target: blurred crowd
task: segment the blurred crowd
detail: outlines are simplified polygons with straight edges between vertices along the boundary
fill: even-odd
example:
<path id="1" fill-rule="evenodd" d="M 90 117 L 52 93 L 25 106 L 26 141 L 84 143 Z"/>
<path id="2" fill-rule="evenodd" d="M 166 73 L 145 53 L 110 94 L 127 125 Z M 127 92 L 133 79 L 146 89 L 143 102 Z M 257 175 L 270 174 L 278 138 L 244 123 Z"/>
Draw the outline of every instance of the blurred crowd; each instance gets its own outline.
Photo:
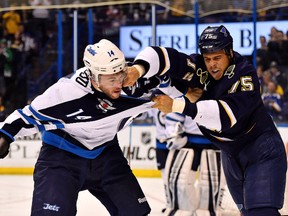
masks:
<path id="1" fill-rule="evenodd" d="M 13 110 L 25 106 L 31 98 L 30 92 L 32 84 L 37 85 L 36 81 L 53 65 L 57 63 L 57 43 L 58 38 L 57 19 L 58 11 L 41 8 L 36 8 L 32 10 L 13 10 L 0 12 L 0 120 Z M 262 88 L 263 101 L 276 122 L 284 122 L 288 120 L 288 89 L 287 85 L 288 69 L 288 47 L 287 32 L 279 31 L 276 26 L 271 29 L 270 37 L 260 36 L 261 47 L 257 51 L 257 70 Z M 142 3 L 136 4 L 112 5 L 93 8 L 94 34 L 92 38 L 96 41 L 104 37 L 118 43 L 119 35 L 119 27 L 125 25 L 144 25 L 151 24 L 151 5 Z M 163 1 L 168 7 L 156 6 L 157 18 L 157 24 L 191 23 L 195 22 L 193 16 L 187 16 L 189 11 L 193 14 L 193 7 L 187 7 L 187 1 L 181 0 L 173 0 L 171 1 Z M 77 9 L 78 19 L 80 32 L 87 32 L 87 9 L 79 8 L 63 9 L 63 54 L 64 62 L 69 62 L 72 58 L 73 12 Z M 242 13 L 233 9 L 252 7 L 244 2 L 248 1 L 233 0 L 229 6 L 230 12 L 221 12 L 207 16 L 200 17 L 199 23 L 210 22 L 251 21 L 251 14 Z M 288 6 L 259 12 L 258 19 L 275 20 L 279 19 L 284 20 L 288 18 Z M 26 5 L 34 6 L 38 5 L 47 6 L 51 5 L 56 0 L 27 0 Z M 199 11 L 200 15 L 206 12 L 208 7 L 211 11 L 212 4 L 216 6 L 211 0 L 199 1 Z M 64 63 L 63 68 L 64 76 L 72 72 L 72 65 Z M 87 43 L 87 35 L 79 33 L 79 39 L 84 47 Z M 169 7 L 178 8 L 180 11 L 169 10 Z M 45 74 L 43 79 L 50 80 Z M 76 5 L 82 1 L 74 1 Z M 79 55 L 79 63 L 83 57 Z M 181 9 L 187 14 L 180 13 Z"/>
<path id="2" fill-rule="evenodd" d="M 288 117 L 288 60 L 288 39 L 287 32 L 285 33 L 275 27 L 272 27 L 268 39 L 264 36 L 260 36 L 259 40 L 260 40 L 261 47 L 257 49 L 256 57 L 257 65 L 257 71 L 262 91 L 262 95 L 263 101 L 267 109 L 276 122 L 282 122 L 287 121 Z"/>

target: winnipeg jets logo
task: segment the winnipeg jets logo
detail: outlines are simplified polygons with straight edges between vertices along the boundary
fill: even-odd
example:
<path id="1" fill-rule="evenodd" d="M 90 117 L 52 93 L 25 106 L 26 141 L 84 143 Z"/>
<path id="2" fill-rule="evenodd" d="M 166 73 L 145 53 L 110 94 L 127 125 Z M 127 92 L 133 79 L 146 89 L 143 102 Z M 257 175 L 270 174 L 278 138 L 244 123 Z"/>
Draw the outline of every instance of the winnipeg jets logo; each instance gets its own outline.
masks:
<path id="1" fill-rule="evenodd" d="M 111 102 L 106 99 L 99 99 L 98 97 L 99 104 L 95 106 L 100 109 L 105 113 L 109 110 L 114 110 L 116 109 Z"/>
<path id="2" fill-rule="evenodd" d="M 92 56 L 95 56 L 97 53 L 90 45 L 87 50 Z"/>
<path id="3" fill-rule="evenodd" d="M 46 210 L 54 211 L 58 212 L 60 208 L 60 207 L 56 205 L 53 205 L 46 203 L 43 204 L 43 209 Z"/>

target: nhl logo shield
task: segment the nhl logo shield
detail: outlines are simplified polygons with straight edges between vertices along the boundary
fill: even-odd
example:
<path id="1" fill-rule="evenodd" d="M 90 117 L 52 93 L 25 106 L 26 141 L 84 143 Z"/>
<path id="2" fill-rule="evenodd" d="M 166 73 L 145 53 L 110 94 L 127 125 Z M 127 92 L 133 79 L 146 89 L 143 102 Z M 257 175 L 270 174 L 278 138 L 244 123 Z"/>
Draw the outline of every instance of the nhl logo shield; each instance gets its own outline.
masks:
<path id="1" fill-rule="evenodd" d="M 142 132 L 141 135 L 141 142 L 146 145 L 150 144 L 151 142 L 151 133 L 149 132 Z"/>

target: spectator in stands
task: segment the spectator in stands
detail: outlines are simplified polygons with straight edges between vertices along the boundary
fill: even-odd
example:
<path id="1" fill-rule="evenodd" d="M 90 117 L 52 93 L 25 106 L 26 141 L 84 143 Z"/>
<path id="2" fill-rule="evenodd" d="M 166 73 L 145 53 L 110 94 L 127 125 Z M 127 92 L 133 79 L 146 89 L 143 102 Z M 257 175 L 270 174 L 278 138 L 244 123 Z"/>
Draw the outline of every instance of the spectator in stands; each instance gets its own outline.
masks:
<path id="1" fill-rule="evenodd" d="M 288 64 L 288 60 L 287 62 L 288 56 L 288 30 L 285 35 L 284 33 L 283 35 L 282 46 L 284 54 L 283 59 L 283 66 L 284 64 L 287 68 Z"/>
<path id="2" fill-rule="evenodd" d="M 105 14 L 110 23 L 109 22 L 111 28 L 112 27 L 119 27 L 122 23 L 122 14 L 123 16 L 122 12 L 119 7 L 117 7 L 113 5 L 109 5 L 106 11 L 106 14 Z"/>
<path id="3" fill-rule="evenodd" d="M 269 70 L 267 70 L 263 72 L 263 89 L 262 94 L 267 93 L 268 91 L 268 85 L 270 81 L 273 81 L 272 74 Z M 277 84 L 276 89 L 276 91 L 279 95 L 283 96 L 284 92 L 283 87 L 278 84 Z"/>
<path id="4" fill-rule="evenodd" d="M 269 41 L 276 41 L 276 37 L 278 29 L 274 26 L 272 26 L 270 30 L 270 35 L 269 33 L 270 38 Z"/>
<path id="5" fill-rule="evenodd" d="M 287 60 L 287 58 L 285 54 L 285 49 L 284 51 L 282 42 L 283 44 L 284 35 L 283 31 L 276 29 L 278 28 L 273 27 L 271 28 L 270 39 L 267 44 L 268 48 L 268 54 L 270 58 L 270 62 L 273 61 L 275 61 L 279 63 L 280 64 L 286 64 Z"/>
<path id="6" fill-rule="evenodd" d="M 0 121 L 4 121 L 5 120 L 7 116 L 6 117 L 6 112 L 4 104 L 2 100 L 2 96 L 0 94 Z"/>
<path id="7" fill-rule="evenodd" d="M 23 61 L 25 65 L 30 64 L 31 64 L 32 60 L 33 57 L 36 56 L 36 55 L 38 51 L 38 44 L 35 38 L 35 37 L 32 36 L 31 33 L 27 32 L 25 27 L 24 24 L 21 23 L 19 26 L 19 31 L 16 33 L 14 41 L 20 40 L 21 42 L 22 40 L 23 46 L 21 50 L 22 52 Z"/>
<path id="8" fill-rule="evenodd" d="M 46 30 L 49 23 L 49 10 L 44 8 L 42 8 L 36 7 L 32 12 L 33 17 L 29 24 L 33 26 L 33 31 L 36 32 L 41 32 L 36 35 L 40 38 L 38 39 L 41 43 L 41 46 L 44 46 L 46 41 L 46 37 L 45 39 L 46 34 Z M 29 0 L 29 4 L 32 6 L 47 6 L 51 5 L 51 1 L 49 0 Z"/>
<path id="9" fill-rule="evenodd" d="M 11 48 L 18 50 L 20 52 L 22 52 L 24 48 L 24 43 L 21 37 L 21 33 L 22 32 L 18 31 L 14 34 L 14 36 L 11 41 Z"/>
<path id="10" fill-rule="evenodd" d="M 281 72 L 277 63 L 278 62 L 272 61 L 270 64 L 269 70 L 272 76 L 272 80 L 278 83 L 278 85 L 280 85 L 283 89 L 285 93 L 285 88 L 287 88 L 287 82 L 288 84 L 287 77 L 284 73 Z"/>
<path id="11" fill-rule="evenodd" d="M 279 47 L 279 51 L 278 55 L 279 59 L 277 62 L 281 65 L 288 65 L 287 58 L 288 58 L 288 54 L 286 50 L 285 49 L 285 35 L 283 31 L 282 30 L 278 30 L 276 36 L 277 42 Z"/>
<path id="12" fill-rule="evenodd" d="M 23 60 L 24 54 L 23 49 L 24 51 L 24 42 L 21 37 L 20 31 L 19 31 L 14 34 L 14 37 L 11 42 L 11 46 L 10 47 L 13 53 L 13 74 L 18 75 L 22 69 L 25 65 Z M 15 76 L 16 80 L 18 77 L 19 76 Z"/>
<path id="13" fill-rule="evenodd" d="M 37 51 L 37 46 L 35 40 L 28 34 L 24 30 L 24 25 L 20 24 L 19 32 L 15 33 L 14 38 L 11 42 L 11 49 L 13 53 L 13 79 L 14 87 L 17 83 L 17 89 L 18 89 L 17 93 L 13 90 L 8 100 L 13 103 L 10 104 L 17 104 L 18 107 L 21 107 L 26 104 L 27 98 L 26 91 L 27 93 L 27 74 L 26 72 L 28 67 L 30 67 L 32 63 L 32 58 L 36 57 Z M 29 70 L 29 73 L 32 73 L 32 70 Z M 45 63 L 47 60 L 45 57 Z"/>
<path id="14" fill-rule="evenodd" d="M 266 70 L 269 66 L 269 60 L 268 51 L 267 40 L 265 36 L 261 35 L 259 38 L 260 43 L 260 47 L 256 50 L 256 56 L 257 64 L 259 64 L 263 65 L 264 68 L 262 69 Z"/>
<path id="15" fill-rule="evenodd" d="M 11 10 L 3 14 L 2 18 L 3 22 L 3 27 L 5 32 L 6 31 L 8 38 L 6 39 L 11 39 L 13 38 L 15 33 L 19 30 L 19 25 L 21 21 L 21 17 L 19 13 L 18 12 L 14 10 Z M 11 5 L 12 7 L 16 5 Z"/>
<path id="16" fill-rule="evenodd" d="M 281 113 L 282 109 L 282 104 L 283 106 L 281 95 L 275 91 L 277 86 L 276 82 L 270 81 L 268 83 L 267 90 L 268 90 L 267 92 L 262 94 L 262 99 L 265 106 L 265 107 L 274 120 L 275 121 L 283 120 L 282 119 Z"/>
<path id="17" fill-rule="evenodd" d="M 263 85 L 264 87 L 263 78 L 263 74 L 264 70 L 263 69 L 263 65 L 261 64 L 257 64 L 257 68 L 256 68 L 258 79 L 259 77 L 260 89 L 262 93 L 263 91 L 263 87 L 264 89 Z"/>
<path id="18" fill-rule="evenodd" d="M 4 78 L 2 74 L 3 70 L 2 66 L 3 66 L 1 63 L 2 59 L 0 55 L 0 95 L 1 99 L 2 97 L 5 93 L 5 85 Z"/>
<path id="19" fill-rule="evenodd" d="M 4 98 L 5 100 L 10 97 L 9 96 L 11 93 L 12 89 L 11 89 L 13 82 L 13 55 L 12 51 L 7 45 L 7 40 L 3 38 L 3 39 L 0 40 L 0 75 L 4 80 L 5 85 L 4 89 Z M 10 88 L 10 92 L 9 90 Z"/>
<path id="20" fill-rule="evenodd" d="M 151 6 L 149 5 L 144 3 L 140 3 L 135 6 L 137 7 L 134 7 L 134 12 L 133 14 L 134 22 L 141 24 L 147 24 L 150 20 L 150 8 L 147 8 Z"/>

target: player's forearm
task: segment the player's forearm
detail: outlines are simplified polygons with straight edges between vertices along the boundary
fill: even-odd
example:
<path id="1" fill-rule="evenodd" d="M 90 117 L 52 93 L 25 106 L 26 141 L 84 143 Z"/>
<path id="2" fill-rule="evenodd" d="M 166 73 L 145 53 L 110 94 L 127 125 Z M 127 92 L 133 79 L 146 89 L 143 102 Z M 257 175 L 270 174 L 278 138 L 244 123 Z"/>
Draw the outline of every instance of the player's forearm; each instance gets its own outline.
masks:
<path id="1" fill-rule="evenodd" d="M 174 99 L 173 102 L 172 108 L 172 112 L 175 112 L 182 113 L 193 118 L 194 119 L 197 113 L 197 107 L 195 103 L 190 103 L 187 99 L 185 100 Z"/>
<path id="2" fill-rule="evenodd" d="M 179 112 L 191 117 L 193 119 L 200 125 L 204 126 L 209 129 L 212 130 L 221 130 L 222 128 L 220 113 L 219 107 L 217 101 L 213 100 L 207 100 L 194 103 L 189 102 L 187 99 L 185 101 L 181 100 L 174 99 L 173 102 L 172 108 L 172 112 Z"/>
<path id="3" fill-rule="evenodd" d="M 136 65 L 131 66 L 135 68 L 139 75 L 139 77 L 143 77 L 143 76 L 145 73 L 145 69 L 143 65 L 139 64 L 134 64 Z"/>
<path id="4" fill-rule="evenodd" d="M 141 66 L 139 73 L 144 77 L 148 78 L 156 75 L 161 76 L 165 74 L 170 68 L 170 61 L 169 56 L 167 50 L 163 47 L 147 47 L 136 56 L 133 64 L 136 65 Z"/>

